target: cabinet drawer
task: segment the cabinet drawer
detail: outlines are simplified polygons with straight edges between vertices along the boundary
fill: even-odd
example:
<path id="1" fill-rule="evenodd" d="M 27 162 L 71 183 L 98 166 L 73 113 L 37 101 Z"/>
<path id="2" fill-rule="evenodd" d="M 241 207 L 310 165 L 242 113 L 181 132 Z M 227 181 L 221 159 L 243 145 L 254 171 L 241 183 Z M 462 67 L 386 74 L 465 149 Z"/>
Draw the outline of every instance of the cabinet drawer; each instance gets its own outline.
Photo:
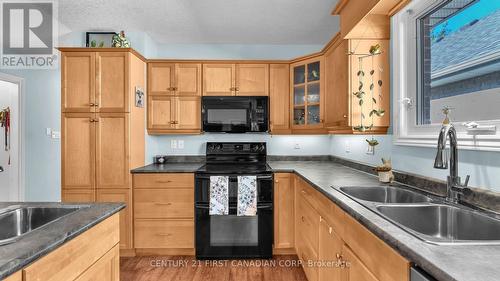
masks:
<path id="1" fill-rule="evenodd" d="M 84 272 L 103 256 L 119 242 L 119 215 L 115 214 L 72 240 L 63 245 L 48 255 L 43 257 L 23 270 L 25 281 L 60 281 L 75 280 L 78 276 Z"/>
<path id="2" fill-rule="evenodd" d="M 134 210 L 135 218 L 190 218 L 194 217 L 194 195 L 192 189 L 138 189 L 134 191 Z"/>
<path id="3" fill-rule="evenodd" d="M 330 225 L 333 229 L 338 235 L 343 236 L 344 232 L 345 225 L 344 218 L 345 214 L 343 210 L 334 203 L 324 195 L 316 191 L 318 193 L 317 196 L 317 209 L 319 213 Z"/>
<path id="4" fill-rule="evenodd" d="M 194 248 L 194 224 L 193 220 L 146 220 L 140 219 L 135 221 L 135 248 Z"/>
<path id="5" fill-rule="evenodd" d="M 409 279 L 409 262 L 381 240 L 351 217 L 346 215 L 345 218 L 345 235 L 343 236 L 344 240 L 349 247 L 366 267 L 371 272 L 375 275 L 377 279 L 386 281 L 403 281 Z M 382 259 L 379 257 L 385 257 Z"/>
<path id="6" fill-rule="evenodd" d="M 316 266 L 308 264 L 311 262 L 314 262 L 318 260 L 318 257 L 316 253 L 311 247 L 308 243 L 302 243 L 301 246 L 300 257 L 303 263 L 303 268 L 306 275 L 308 281 L 317 281 L 318 279 L 318 269 Z M 298 237 L 302 239 L 306 237 Z"/>
<path id="7" fill-rule="evenodd" d="M 190 173 L 171 173 L 167 174 L 134 174 L 134 188 L 175 188 L 179 189 L 186 188 L 194 188 L 194 174 Z"/>

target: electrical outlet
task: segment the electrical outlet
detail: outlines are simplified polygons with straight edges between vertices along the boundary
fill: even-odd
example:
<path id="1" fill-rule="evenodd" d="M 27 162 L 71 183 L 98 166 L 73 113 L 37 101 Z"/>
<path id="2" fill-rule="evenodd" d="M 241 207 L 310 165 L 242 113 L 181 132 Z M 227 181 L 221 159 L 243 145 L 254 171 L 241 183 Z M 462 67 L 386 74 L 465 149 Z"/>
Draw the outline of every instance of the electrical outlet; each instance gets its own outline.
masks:
<path id="1" fill-rule="evenodd" d="M 52 129 L 50 128 L 46 128 L 46 134 L 47 136 L 51 136 L 52 134 Z"/>
<path id="2" fill-rule="evenodd" d="M 184 149 L 184 140 L 178 140 L 178 148 L 180 149 Z"/>
<path id="3" fill-rule="evenodd" d="M 298 150 L 302 148 L 300 146 L 297 142 L 294 146 L 294 149 Z"/>
<path id="4" fill-rule="evenodd" d="M 61 137 L 61 136 L 59 131 L 52 131 L 51 134 L 51 138 L 54 139 L 60 139 Z"/>
<path id="5" fill-rule="evenodd" d="M 345 141 L 344 145 L 345 143 L 345 151 L 346 153 L 350 153 L 350 142 L 349 141 Z"/>
<path id="6" fill-rule="evenodd" d="M 177 140 L 171 140 L 171 149 L 177 149 Z"/>

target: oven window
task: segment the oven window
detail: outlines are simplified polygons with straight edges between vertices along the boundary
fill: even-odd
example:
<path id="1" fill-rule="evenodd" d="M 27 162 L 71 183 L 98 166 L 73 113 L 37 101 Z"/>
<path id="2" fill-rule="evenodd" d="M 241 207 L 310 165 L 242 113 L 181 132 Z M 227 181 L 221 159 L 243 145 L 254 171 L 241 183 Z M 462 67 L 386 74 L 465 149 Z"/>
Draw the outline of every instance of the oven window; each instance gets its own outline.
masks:
<path id="1" fill-rule="evenodd" d="M 208 109 L 207 119 L 208 123 L 217 124 L 228 124 L 243 125 L 247 124 L 247 109 Z"/>
<path id="2" fill-rule="evenodd" d="M 210 216 L 210 246 L 258 246 L 258 216 L 242 216 L 229 215 L 225 216 Z"/>

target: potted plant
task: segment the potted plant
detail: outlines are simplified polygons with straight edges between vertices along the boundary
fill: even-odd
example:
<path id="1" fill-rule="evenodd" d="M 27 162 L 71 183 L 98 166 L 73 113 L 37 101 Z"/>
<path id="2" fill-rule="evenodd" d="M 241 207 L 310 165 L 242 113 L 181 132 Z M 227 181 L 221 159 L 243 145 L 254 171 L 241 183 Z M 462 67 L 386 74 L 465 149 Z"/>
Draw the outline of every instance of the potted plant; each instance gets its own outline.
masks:
<path id="1" fill-rule="evenodd" d="M 379 181 L 385 183 L 390 183 L 395 180 L 394 179 L 394 175 L 392 171 L 392 167 L 391 160 L 382 158 L 382 160 L 381 158 L 383 164 L 378 166 L 373 169 L 377 172 L 378 172 Z"/>

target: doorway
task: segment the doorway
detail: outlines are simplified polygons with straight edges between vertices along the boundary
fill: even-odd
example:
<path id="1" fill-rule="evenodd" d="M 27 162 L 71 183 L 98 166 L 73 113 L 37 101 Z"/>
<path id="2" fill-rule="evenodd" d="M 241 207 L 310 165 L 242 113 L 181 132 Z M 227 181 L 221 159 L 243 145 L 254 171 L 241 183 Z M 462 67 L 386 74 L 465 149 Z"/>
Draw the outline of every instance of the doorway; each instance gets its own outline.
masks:
<path id="1" fill-rule="evenodd" d="M 0 202 L 5 201 L 23 201 L 24 195 L 22 177 L 21 154 L 22 150 L 21 127 L 21 100 L 22 80 L 23 79 L 2 73 L 0 73 Z"/>

